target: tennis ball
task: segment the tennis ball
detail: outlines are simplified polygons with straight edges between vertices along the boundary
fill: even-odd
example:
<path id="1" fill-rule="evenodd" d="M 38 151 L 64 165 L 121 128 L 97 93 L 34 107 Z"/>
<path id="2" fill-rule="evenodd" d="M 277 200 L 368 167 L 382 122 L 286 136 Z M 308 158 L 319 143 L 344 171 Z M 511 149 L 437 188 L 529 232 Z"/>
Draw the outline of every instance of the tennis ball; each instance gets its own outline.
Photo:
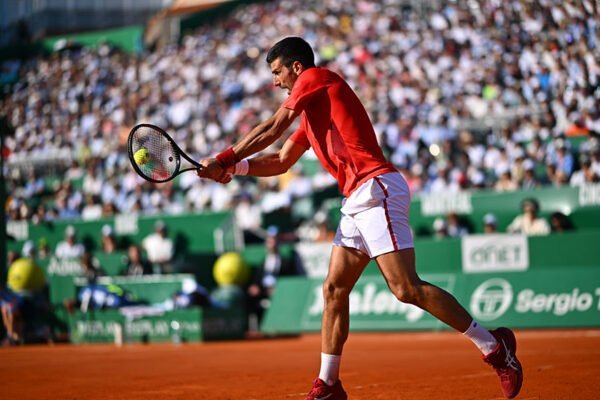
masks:
<path id="1" fill-rule="evenodd" d="M 218 285 L 241 285 L 245 284 L 250 276 L 250 269 L 239 253 L 231 252 L 227 252 L 220 256 L 216 261 L 213 268 L 213 276 Z"/>
<path id="2" fill-rule="evenodd" d="M 140 149 L 134 153 L 134 158 L 135 162 L 139 165 L 143 165 L 147 163 L 150 159 L 150 154 L 148 150 L 144 148 Z"/>
<path id="3" fill-rule="evenodd" d="M 9 288 L 16 292 L 21 292 L 29 290 L 37 290 L 43 288 L 45 284 L 45 280 L 44 273 L 40 267 L 30 258 L 19 258 L 13 262 L 9 268 L 7 283 Z"/>

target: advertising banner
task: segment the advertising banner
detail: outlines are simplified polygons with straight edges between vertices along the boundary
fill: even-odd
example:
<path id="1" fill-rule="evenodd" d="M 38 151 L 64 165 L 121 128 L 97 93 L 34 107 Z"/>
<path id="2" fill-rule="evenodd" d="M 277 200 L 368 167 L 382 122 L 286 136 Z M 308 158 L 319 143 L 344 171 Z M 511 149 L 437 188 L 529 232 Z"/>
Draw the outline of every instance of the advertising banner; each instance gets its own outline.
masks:
<path id="1" fill-rule="evenodd" d="M 400 330 L 441 329 L 443 324 L 426 312 L 415 306 L 398 301 L 389 289 L 383 278 L 379 275 L 364 275 L 357 283 L 350 295 L 350 329 L 366 331 L 373 330 Z M 281 280 L 275 295 L 272 306 L 265 318 L 262 330 L 280 332 L 315 331 L 320 330 L 324 303 L 322 293 L 323 278 L 289 278 Z M 451 292 L 454 288 L 454 276 L 450 274 L 427 275 L 426 280 Z M 279 304 L 286 304 L 282 308 Z"/>
<path id="2" fill-rule="evenodd" d="M 600 269 L 593 267 L 577 267 L 549 270 L 527 271 L 506 273 L 472 274 L 440 274 L 422 275 L 423 279 L 447 290 L 478 320 L 488 327 L 507 326 L 514 328 L 575 327 L 600 327 Z M 377 275 L 367 275 L 361 277 L 350 296 L 350 330 L 367 331 L 441 329 L 450 329 L 426 312 L 412 305 L 399 302 L 389 290 L 383 278 Z M 265 317 L 262 329 L 267 332 L 291 332 L 316 331 L 320 329 L 323 307 L 322 278 L 296 278 L 281 278 L 271 306 Z"/>
<path id="3" fill-rule="evenodd" d="M 593 327 L 600 326 L 600 270 L 593 268 L 575 268 L 571 270 L 529 272 L 518 274 L 510 274 L 489 278 L 480 275 L 477 280 L 473 274 L 465 278 L 465 284 L 460 297 L 465 294 L 469 297 L 463 299 L 474 317 L 482 322 L 497 326 L 503 325 L 522 328 L 529 327 Z"/>
<path id="4" fill-rule="evenodd" d="M 464 273 L 480 273 L 499 272 L 524 271 L 528 269 L 529 265 L 529 253 L 527 236 L 523 235 L 514 235 L 495 234 L 491 235 L 471 235 L 463 237 L 461 242 L 462 254 L 462 268 Z"/>

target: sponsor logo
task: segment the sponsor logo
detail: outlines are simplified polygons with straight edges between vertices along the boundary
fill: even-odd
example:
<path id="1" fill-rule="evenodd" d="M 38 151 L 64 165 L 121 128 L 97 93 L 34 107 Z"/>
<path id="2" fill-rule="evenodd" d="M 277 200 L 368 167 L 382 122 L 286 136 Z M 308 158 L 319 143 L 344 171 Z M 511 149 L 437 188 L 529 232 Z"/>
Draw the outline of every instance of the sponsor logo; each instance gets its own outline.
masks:
<path id="1" fill-rule="evenodd" d="M 138 234 L 138 216 L 134 214 L 118 214 L 115 218 L 114 222 L 115 226 L 115 232 L 119 235 L 134 234 Z"/>
<path id="2" fill-rule="evenodd" d="M 546 313 L 556 316 L 563 316 L 570 313 L 591 311 L 596 303 L 596 310 L 600 312 L 600 288 L 596 288 L 594 293 L 583 291 L 579 288 L 574 288 L 568 292 L 544 293 L 536 293 L 533 289 L 527 288 L 520 291 L 517 295 L 513 297 L 513 289 L 510 283 L 504 279 L 494 278 L 481 283 L 473 292 L 470 303 L 470 309 L 475 318 L 484 321 L 492 321 L 504 315 L 509 309 L 513 303 L 513 298 L 515 298 L 514 312 L 518 314 L 525 314 L 529 313 L 538 314 Z"/>
<path id="3" fill-rule="evenodd" d="M 463 213 L 467 214 L 472 212 L 473 208 L 471 194 L 464 192 L 457 193 L 440 193 L 429 195 L 421 196 L 421 213 L 427 216 L 448 214 L 450 212 Z"/>
<path id="4" fill-rule="evenodd" d="M 12 237 L 17 240 L 25 240 L 29 237 L 28 222 L 26 221 L 7 221 L 6 226 L 6 231 L 7 235 Z"/>
<path id="5" fill-rule="evenodd" d="M 528 243 L 526 235 L 501 235 L 471 235 L 463 238 L 461 242 L 462 254 L 462 265 L 464 273 L 506 272 L 504 271 L 524 271 L 528 269 L 529 265 Z"/>
<path id="6" fill-rule="evenodd" d="M 167 337 L 171 331 L 169 321 L 160 319 L 158 320 L 149 320 L 127 321 L 124 327 L 126 336 L 136 337 L 145 335 L 156 338 L 163 337 Z M 83 321 L 79 320 L 76 324 L 77 334 L 82 338 L 109 338 L 113 337 L 120 322 L 111 320 L 105 321 Z M 200 322 L 180 321 L 180 332 L 185 333 L 196 333 L 200 332 Z"/>
<path id="7" fill-rule="evenodd" d="M 470 307 L 471 311 L 476 318 L 483 321 L 489 321 L 494 320 L 503 315 L 509 308 L 512 302 L 513 296 L 513 289 L 509 282 L 503 279 L 496 278 L 488 280 L 484 282 L 476 288 L 471 297 Z"/>
<path id="8" fill-rule="evenodd" d="M 594 297 L 592 293 L 584 292 L 580 292 L 579 288 L 574 288 L 571 292 L 565 293 L 536 294 L 532 289 L 525 289 L 518 294 L 515 310 L 520 313 L 532 312 L 535 313 L 543 313 L 541 312 L 551 313 L 557 316 L 562 316 L 572 312 L 582 312 L 590 310 L 594 303 Z M 596 289 L 596 295 L 600 295 L 600 289 Z"/>
<path id="9" fill-rule="evenodd" d="M 80 276 L 82 273 L 82 269 L 79 260 L 75 259 L 68 259 L 51 257 L 47 270 L 48 275 L 67 276 Z"/>
<path id="10" fill-rule="evenodd" d="M 378 290 L 377 286 L 374 282 L 370 282 L 361 287 L 357 287 L 351 293 L 349 297 L 350 307 L 350 315 L 363 316 L 404 315 L 407 321 L 412 322 L 420 320 L 425 313 L 423 310 L 413 305 L 400 302 L 387 288 Z M 323 310 L 324 304 L 322 293 L 322 287 L 319 285 L 314 288 L 313 296 L 314 300 L 308 311 L 308 315 L 312 317 L 321 315 Z"/>
<path id="11" fill-rule="evenodd" d="M 505 364 L 509 367 L 519 372 L 519 368 L 517 360 L 513 355 L 511 352 L 510 348 L 506 345 L 506 343 L 504 339 L 502 339 L 502 344 L 504 348 L 506 356 L 505 357 Z"/>
<path id="12" fill-rule="evenodd" d="M 600 184 L 593 185 L 582 185 L 579 189 L 579 205 L 582 206 L 596 205 L 600 205 Z"/>

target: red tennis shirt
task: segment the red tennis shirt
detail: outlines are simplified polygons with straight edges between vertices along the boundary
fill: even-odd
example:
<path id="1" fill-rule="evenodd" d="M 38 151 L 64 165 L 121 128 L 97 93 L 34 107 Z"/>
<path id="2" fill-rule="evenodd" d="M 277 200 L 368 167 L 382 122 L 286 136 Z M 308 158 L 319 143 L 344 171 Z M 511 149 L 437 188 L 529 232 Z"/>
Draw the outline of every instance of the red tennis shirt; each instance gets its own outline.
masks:
<path id="1" fill-rule="evenodd" d="M 349 86 L 339 75 L 325 68 L 309 68 L 300 75 L 294 85 L 290 94 L 282 106 L 302 114 L 299 129 L 290 136 L 291 140 L 307 148 L 312 147 L 321 164 L 335 177 L 344 196 L 348 196 L 364 182 L 378 175 L 397 171 L 385 158 L 376 138 L 374 130 L 367 113 L 357 96 Z"/>

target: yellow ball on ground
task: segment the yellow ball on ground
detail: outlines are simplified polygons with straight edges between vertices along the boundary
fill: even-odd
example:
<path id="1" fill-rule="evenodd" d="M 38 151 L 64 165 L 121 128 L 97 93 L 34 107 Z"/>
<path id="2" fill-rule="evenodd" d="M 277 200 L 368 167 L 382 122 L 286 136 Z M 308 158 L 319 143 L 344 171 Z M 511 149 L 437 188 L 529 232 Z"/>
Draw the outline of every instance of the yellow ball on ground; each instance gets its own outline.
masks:
<path id="1" fill-rule="evenodd" d="M 228 252 L 221 255 L 216 261 L 213 268 L 213 276 L 218 285 L 242 285 L 246 283 L 250 276 L 250 269 L 239 253 L 233 252 Z"/>
<path id="2" fill-rule="evenodd" d="M 16 292 L 20 292 L 30 290 L 38 290 L 43 288 L 45 284 L 45 279 L 43 270 L 30 258 L 19 258 L 13 262 L 9 268 L 7 283 L 9 288 Z"/>
<path id="3" fill-rule="evenodd" d="M 147 163 L 150 159 L 150 154 L 148 150 L 144 148 L 140 149 L 134 153 L 134 158 L 135 162 L 139 165 L 143 165 Z"/>

